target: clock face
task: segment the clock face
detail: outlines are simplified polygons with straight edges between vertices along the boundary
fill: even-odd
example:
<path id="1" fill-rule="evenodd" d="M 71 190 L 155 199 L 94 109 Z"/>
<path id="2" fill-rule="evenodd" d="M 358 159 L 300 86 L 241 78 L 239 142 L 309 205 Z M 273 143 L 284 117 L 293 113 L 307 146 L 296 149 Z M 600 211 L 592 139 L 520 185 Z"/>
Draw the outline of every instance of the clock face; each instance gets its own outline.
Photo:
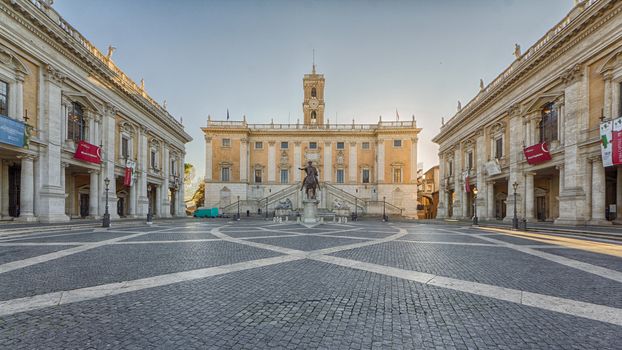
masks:
<path id="1" fill-rule="evenodd" d="M 310 108 L 315 109 L 319 106 L 319 101 L 315 98 L 311 98 L 309 102 L 309 104 Z"/>

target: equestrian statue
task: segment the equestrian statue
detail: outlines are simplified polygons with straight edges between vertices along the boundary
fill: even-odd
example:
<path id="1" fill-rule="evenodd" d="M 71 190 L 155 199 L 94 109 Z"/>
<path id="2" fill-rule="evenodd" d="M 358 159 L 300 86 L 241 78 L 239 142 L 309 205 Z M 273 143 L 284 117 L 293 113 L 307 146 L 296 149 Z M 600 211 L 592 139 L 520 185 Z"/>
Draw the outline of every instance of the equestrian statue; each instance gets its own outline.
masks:
<path id="1" fill-rule="evenodd" d="M 308 161 L 308 164 L 303 168 L 299 168 L 299 170 L 303 170 L 307 173 L 303 181 L 300 191 L 304 189 L 307 197 L 307 199 L 316 199 L 316 191 L 320 189 L 319 186 L 318 173 L 317 169 L 313 166 L 312 161 Z"/>

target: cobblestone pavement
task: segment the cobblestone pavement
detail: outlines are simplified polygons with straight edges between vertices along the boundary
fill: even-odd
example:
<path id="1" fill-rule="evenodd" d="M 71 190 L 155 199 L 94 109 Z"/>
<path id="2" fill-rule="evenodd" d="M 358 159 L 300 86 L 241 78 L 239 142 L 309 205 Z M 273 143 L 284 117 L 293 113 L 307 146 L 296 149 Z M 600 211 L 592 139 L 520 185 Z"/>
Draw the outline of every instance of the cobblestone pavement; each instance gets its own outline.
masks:
<path id="1" fill-rule="evenodd" d="M 143 349 L 148 348 L 183 349 L 499 349 L 621 349 L 622 330 L 622 246 L 611 243 L 575 240 L 571 242 L 549 241 L 544 235 L 527 237 L 466 227 L 394 222 L 361 221 L 347 224 L 329 224 L 308 228 L 291 223 L 277 224 L 265 221 L 190 220 L 106 229 L 79 228 L 64 232 L 52 230 L 0 237 L 0 349 Z"/>

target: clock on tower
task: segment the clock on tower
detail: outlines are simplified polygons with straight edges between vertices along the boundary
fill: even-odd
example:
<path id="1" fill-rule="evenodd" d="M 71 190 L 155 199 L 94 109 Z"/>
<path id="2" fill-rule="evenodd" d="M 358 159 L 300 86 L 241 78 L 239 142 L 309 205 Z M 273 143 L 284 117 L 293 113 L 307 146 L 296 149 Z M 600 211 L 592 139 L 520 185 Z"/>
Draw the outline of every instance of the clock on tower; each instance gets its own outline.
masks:
<path id="1" fill-rule="evenodd" d="M 304 75 L 303 81 L 304 99 L 303 103 L 304 125 L 320 125 L 324 123 L 324 84 L 325 82 L 323 74 L 317 74 L 315 68 L 315 64 L 313 64 L 312 73 Z"/>

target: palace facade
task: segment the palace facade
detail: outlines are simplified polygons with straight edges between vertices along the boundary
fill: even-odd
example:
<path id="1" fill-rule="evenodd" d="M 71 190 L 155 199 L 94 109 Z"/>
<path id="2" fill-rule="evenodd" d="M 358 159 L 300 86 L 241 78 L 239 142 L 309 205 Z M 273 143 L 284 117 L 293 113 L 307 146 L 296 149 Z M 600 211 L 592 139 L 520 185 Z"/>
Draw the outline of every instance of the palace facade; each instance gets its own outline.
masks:
<path id="1" fill-rule="evenodd" d="M 487 86 L 482 85 L 479 93 L 442 126 L 434 141 L 440 145 L 439 156 L 441 187 L 437 218 L 471 218 L 476 212 L 480 218 L 512 220 L 515 209 L 518 218 L 530 221 L 549 221 L 561 224 L 610 224 L 613 219 L 622 217 L 622 168 L 615 166 L 604 167 L 601 155 L 600 124 L 622 116 L 622 2 L 613 0 L 577 1 L 570 13 L 523 54 L 517 45 L 513 63 Z"/>
<path id="2" fill-rule="evenodd" d="M 55 222 L 84 217 L 97 218 L 104 214 L 107 194 L 111 217 L 145 217 L 149 210 L 158 217 L 185 215 L 183 196 L 183 180 L 185 144 L 192 140 L 181 124 L 147 94 L 143 83 L 139 86 L 122 72 L 112 61 L 113 47 L 105 56 L 51 7 L 52 1 L 34 0 L 0 0 L 0 213 L 2 220 Z"/>
<path id="3" fill-rule="evenodd" d="M 420 131 L 414 119 L 407 121 L 380 121 L 375 124 L 330 124 L 324 117 L 324 75 L 316 73 L 315 64 L 311 73 L 303 76 L 303 123 L 289 124 L 249 124 L 246 119 L 235 121 L 215 121 L 208 117 L 207 126 L 202 129 L 205 134 L 206 167 L 205 172 L 205 207 L 217 207 L 226 212 L 236 211 L 238 199 L 244 212 L 271 211 L 278 202 L 290 199 L 295 208 L 302 208 L 302 193 L 300 189 L 304 173 L 298 169 L 311 160 L 320 172 L 320 208 L 331 210 L 338 201 L 361 213 L 381 213 L 383 206 L 388 213 L 416 217 L 417 189 L 417 138 Z"/>

